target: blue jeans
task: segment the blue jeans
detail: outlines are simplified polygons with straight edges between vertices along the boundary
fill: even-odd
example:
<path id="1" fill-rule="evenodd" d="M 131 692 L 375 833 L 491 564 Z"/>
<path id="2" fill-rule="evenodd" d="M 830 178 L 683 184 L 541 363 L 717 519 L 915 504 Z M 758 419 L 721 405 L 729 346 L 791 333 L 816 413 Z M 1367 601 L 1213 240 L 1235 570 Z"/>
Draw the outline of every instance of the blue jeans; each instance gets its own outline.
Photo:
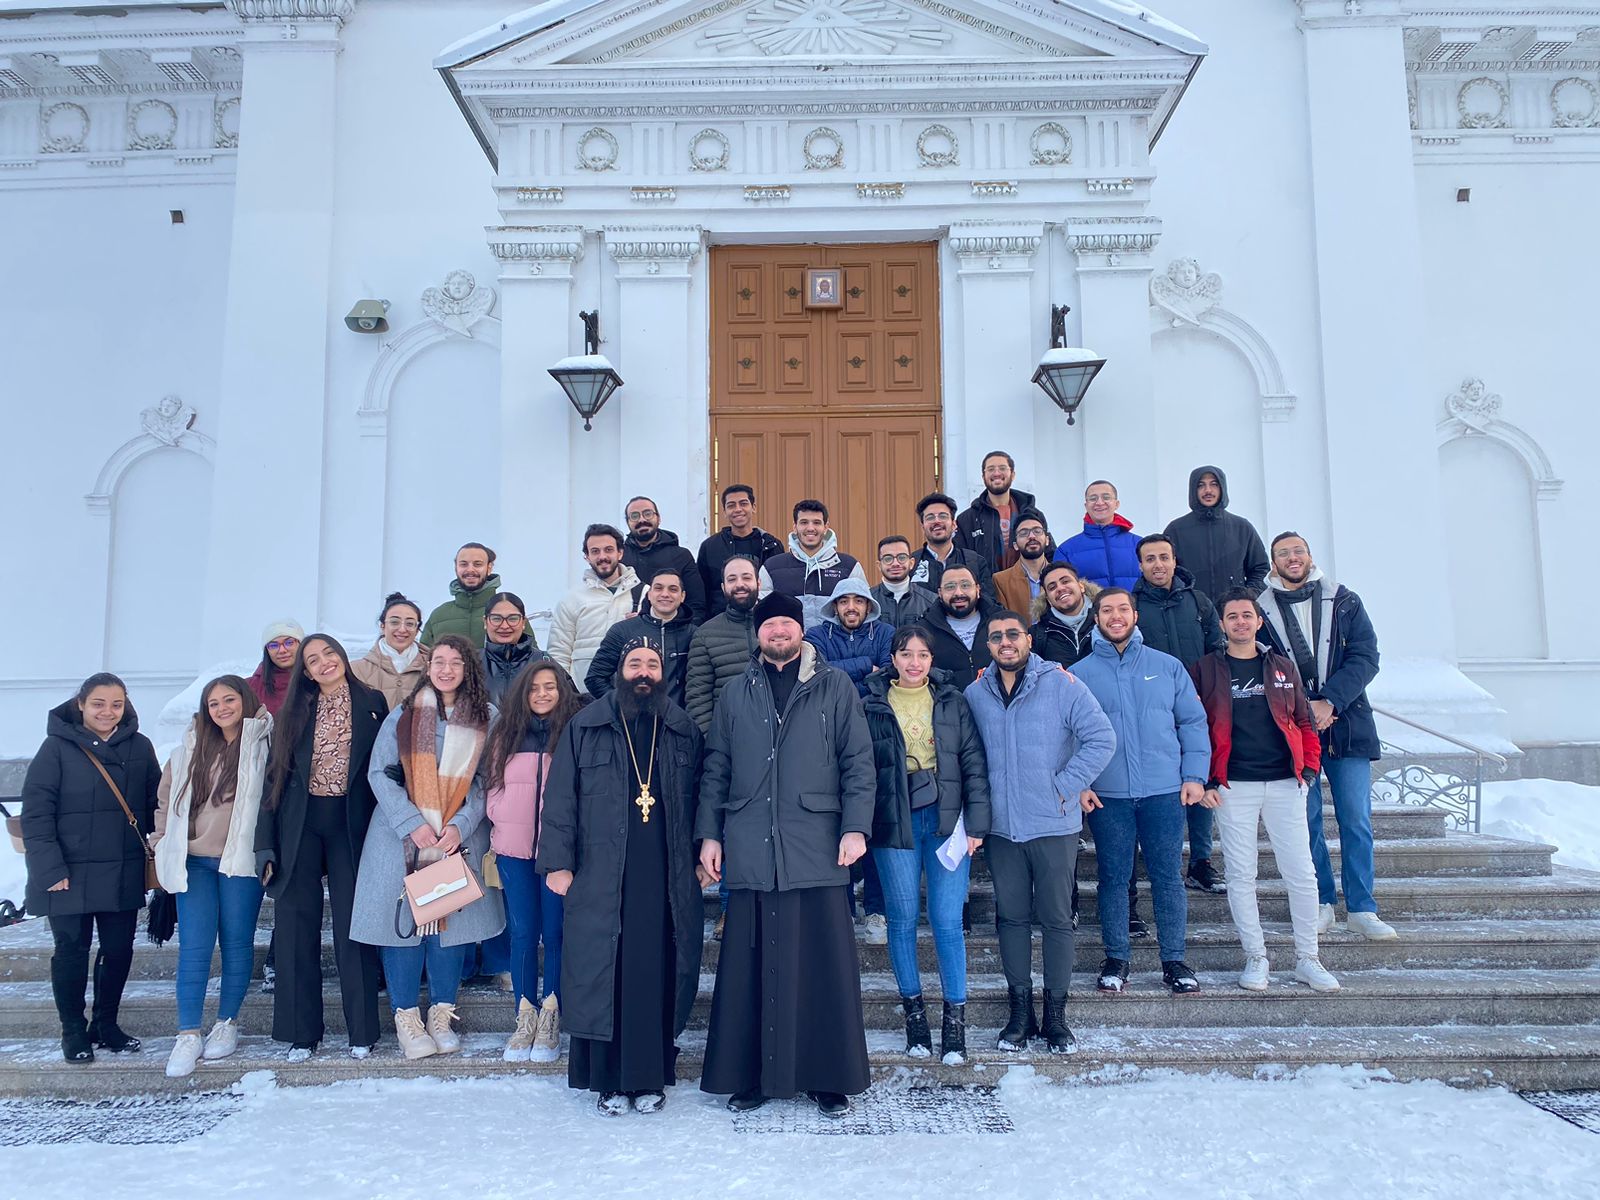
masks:
<path id="1" fill-rule="evenodd" d="M 1378 912 L 1372 889 L 1375 875 L 1371 815 L 1371 762 L 1363 758 L 1324 757 L 1321 770 L 1330 791 L 1341 842 L 1341 880 L 1348 912 Z M 1335 905 L 1337 897 L 1330 855 L 1324 834 L 1323 795 L 1321 787 L 1314 785 L 1307 791 L 1307 811 L 1311 851 L 1317 879 L 1320 905 Z"/>
<path id="2" fill-rule="evenodd" d="M 1208 861 L 1212 858 L 1213 844 L 1214 812 L 1200 804 L 1187 806 L 1185 813 L 1189 844 L 1189 862 L 1191 869 L 1195 862 L 1202 860 Z"/>
<path id="3" fill-rule="evenodd" d="M 534 987 L 538 972 L 538 954 L 541 937 L 544 947 L 543 994 L 559 996 L 563 935 L 563 899 L 548 889 L 543 877 L 534 870 L 534 860 L 497 855 L 497 862 L 505 903 L 510 944 L 510 967 L 515 1002 L 525 998 L 536 1005 L 541 1000 Z"/>
<path id="4" fill-rule="evenodd" d="M 928 916 L 935 943 L 944 1001 L 963 1005 L 967 998 L 967 969 L 962 914 L 967 896 L 971 857 L 965 856 L 955 871 L 947 870 L 934 853 L 941 843 L 937 803 L 912 811 L 913 849 L 872 849 L 871 854 L 881 881 L 887 922 L 888 953 L 901 995 L 908 998 L 922 995 L 916 943 L 922 875 L 926 874 Z"/>
<path id="5" fill-rule="evenodd" d="M 187 857 L 187 890 L 175 894 L 178 916 L 177 934 L 179 946 L 176 984 L 179 1031 L 200 1030 L 212 957 L 220 936 L 222 967 L 218 1020 L 232 1020 L 238 1017 L 252 975 L 254 935 L 264 889 L 256 877 L 221 876 L 219 857 Z"/>
<path id="6" fill-rule="evenodd" d="M 429 986 L 430 1003 L 454 1004 L 460 987 L 462 964 L 471 945 L 441 946 L 438 933 L 422 937 L 421 943 L 404 946 L 379 946 L 391 1006 L 394 1011 L 419 1007 L 421 983 L 425 967 Z"/>
<path id="7" fill-rule="evenodd" d="M 464 983 L 480 975 L 498 975 L 510 969 L 510 939 L 508 931 L 503 930 L 491 938 L 465 947 L 461 978 Z"/>
<path id="8" fill-rule="evenodd" d="M 1142 850 L 1151 890 L 1162 962 L 1183 960 L 1185 950 L 1187 901 L 1182 879 L 1182 847 L 1186 824 L 1179 792 L 1139 798 L 1102 798 L 1102 807 L 1087 814 L 1096 847 L 1099 884 L 1097 898 L 1102 935 L 1107 957 L 1125 961 L 1130 960 L 1127 889 L 1132 878 L 1135 846 Z"/>

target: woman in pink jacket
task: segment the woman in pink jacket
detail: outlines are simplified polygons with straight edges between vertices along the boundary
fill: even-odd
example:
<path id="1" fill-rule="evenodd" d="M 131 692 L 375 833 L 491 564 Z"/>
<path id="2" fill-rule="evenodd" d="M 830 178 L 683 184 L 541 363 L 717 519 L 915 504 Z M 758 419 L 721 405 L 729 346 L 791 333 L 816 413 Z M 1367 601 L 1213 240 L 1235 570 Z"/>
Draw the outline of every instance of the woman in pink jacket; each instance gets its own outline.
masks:
<path id="1" fill-rule="evenodd" d="M 535 871 L 544 783 L 565 723 L 582 707 L 583 700 L 568 673 L 548 659 L 531 663 L 516 675 L 505 692 L 499 719 L 491 731 L 485 753 L 488 818 L 510 933 L 512 986 L 517 1008 L 516 1027 L 504 1050 L 504 1061 L 555 1061 L 559 1055 L 559 998 L 563 914 L 562 901 Z M 544 943 L 543 1002 L 536 1003 L 535 988 L 540 937 Z"/>

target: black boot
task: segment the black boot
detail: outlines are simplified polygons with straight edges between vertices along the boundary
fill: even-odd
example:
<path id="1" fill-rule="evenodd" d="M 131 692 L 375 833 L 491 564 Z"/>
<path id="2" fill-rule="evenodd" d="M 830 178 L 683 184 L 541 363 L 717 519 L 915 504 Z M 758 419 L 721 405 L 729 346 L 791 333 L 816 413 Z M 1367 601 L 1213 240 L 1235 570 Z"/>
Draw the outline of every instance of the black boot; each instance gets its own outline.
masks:
<path id="1" fill-rule="evenodd" d="M 1058 995 L 1047 988 L 1043 993 L 1044 1011 L 1044 1031 L 1051 1053 L 1075 1053 L 1077 1049 L 1075 1038 L 1065 1022 L 1065 1007 L 1067 998 L 1065 994 Z"/>
<path id="2" fill-rule="evenodd" d="M 964 1062 L 966 1057 L 966 1037 L 965 1004 L 954 1004 L 945 1000 L 943 1007 L 943 1015 L 941 1035 L 941 1058 L 949 1064 L 949 1055 L 956 1054 L 959 1061 Z"/>
<path id="3" fill-rule="evenodd" d="M 998 1048 L 1004 1050 L 1027 1050 L 1029 1038 L 1037 1030 L 1034 1018 L 1031 986 L 1008 987 L 1008 1000 L 1009 1012 L 1007 1024 L 1000 1032 L 997 1043 Z"/>
<path id="4" fill-rule="evenodd" d="M 62 1050 L 64 1061 L 76 1064 L 92 1063 L 95 1059 L 94 1049 L 85 1024 L 80 1020 L 76 1026 L 63 1029 L 62 1040 Z"/>
<path id="5" fill-rule="evenodd" d="M 115 1053 L 127 1052 L 136 1053 L 142 1050 L 141 1040 L 122 1031 L 114 1019 L 97 1017 L 90 1022 L 87 1036 L 93 1045 Z"/>
<path id="6" fill-rule="evenodd" d="M 924 1000 L 921 995 L 902 999 L 905 1020 L 906 1040 L 906 1053 L 916 1059 L 931 1056 L 931 1037 Z"/>

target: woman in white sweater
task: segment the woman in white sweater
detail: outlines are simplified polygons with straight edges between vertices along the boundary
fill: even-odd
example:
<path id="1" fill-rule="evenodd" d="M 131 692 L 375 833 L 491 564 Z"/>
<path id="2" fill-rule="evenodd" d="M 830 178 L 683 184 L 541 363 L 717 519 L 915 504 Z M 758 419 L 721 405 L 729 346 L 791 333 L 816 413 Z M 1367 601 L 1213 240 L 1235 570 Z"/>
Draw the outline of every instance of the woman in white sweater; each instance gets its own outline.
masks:
<path id="1" fill-rule="evenodd" d="M 264 892 L 255 867 L 254 835 L 264 783 L 272 720 L 243 678 L 226 674 L 205 685 L 199 712 L 163 771 L 152 837 L 160 885 L 177 899 L 179 952 L 176 981 L 179 1033 L 165 1072 L 173 1078 L 191 1074 L 200 1058 L 217 1059 L 231 1055 L 238 1045 L 237 1020 L 252 972 L 255 930 Z M 202 1043 L 201 1028 L 211 962 L 220 937 L 222 972 L 217 1022 Z"/>

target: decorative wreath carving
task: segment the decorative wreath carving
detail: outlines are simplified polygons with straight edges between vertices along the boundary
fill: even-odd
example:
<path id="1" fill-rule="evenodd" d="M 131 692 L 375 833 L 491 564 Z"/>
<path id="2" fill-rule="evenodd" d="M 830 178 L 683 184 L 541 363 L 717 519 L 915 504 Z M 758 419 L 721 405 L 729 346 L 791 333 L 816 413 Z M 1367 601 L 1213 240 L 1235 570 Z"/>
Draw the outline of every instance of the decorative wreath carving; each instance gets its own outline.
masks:
<path id="1" fill-rule="evenodd" d="M 178 127 L 178 117 L 175 109 L 167 102 L 157 99 L 147 99 L 131 107 L 128 117 L 128 148 L 134 150 L 160 150 L 173 148 L 175 135 Z"/>
<path id="2" fill-rule="evenodd" d="M 90 120 L 87 110 L 75 103 L 61 102 L 46 108 L 41 117 L 41 150 L 46 153 L 74 153 L 84 151 Z"/>
<path id="3" fill-rule="evenodd" d="M 1509 106 L 1509 93 L 1507 87 L 1498 80 L 1486 75 L 1467 80 L 1458 91 L 1457 106 L 1461 129 L 1496 129 L 1508 127 L 1506 116 Z M 1484 111 L 1469 105 L 1469 97 L 1475 93 L 1480 93 L 1486 89 L 1494 94 L 1496 104 L 1493 112 Z"/>
<path id="4" fill-rule="evenodd" d="M 917 138 L 916 147 L 921 164 L 926 167 L 945 167 L 959 165 L 959 144 L 956 134 L 945 125 L 933 124 L 924 129 Z M 936 148 L 941 140 L 947 145 L 947 149 Z"/>
<path id="5" fill-rule="evenodd" d="M 843 142 L 839 133 L 829 127 L 818 127 L 806 135 L 803 144 L 803 152 L 805 160 L 805 170 L 830 170 L 842 167 L 844 160 Z M 819 152 L 817 148 L 819 142 L 831 143 L 831 149 Z"/>
<path id="6" fill-rule="evenodd" d="M 1065 127 L 1055 122 L 1047 122 L 1036 128 L 1030 139 L 1031 161 L 1033 165 L 1053 166 L 1066 164 L 1071 162 L 1072 142 L 1071 135 Z"/>
<path id="7" fill-rule="evenodd" d="M 1549 103 L 1554 117 L 1553 123 L 1556 128 L 1593 128 L 1600 124 L 1600 88 L 1588 80 L 1580 77 L 1570 77 L 1559 81 L 1552 87 Z M 1574 87 L 1582 89 L 1588 96 L 1588 106 L 1586 112 L 1565 107 L 1562 97 L 1562 92 Z"/>
<path id="8" fill-rule="evenodd" d="M 593 127 L 584 133 L 579 139 L 577 147 L 579 169 L 598 172 L 616 169 L 620 150 L 617 138 L 605 128 Z"/>
<path id="9" fill-rule="evenodd" d="M 213 116 L 214 144 L 216 148 L 237 148 L 239 141 L 240 97 L 231 97 L 215 105 Z"/>
<path id="10" fill-rule="evenodd" d="M 715 172 L 727 169 L 730 160 L 731 148 L 728 138 L 717 129 L 707 128 L 696 134 L 689 144 L 689 157 L 691 170 L 703 172 Z M 706 143 L 712 143 L 711 153 L 707 153 L 705 149 Z"/>

